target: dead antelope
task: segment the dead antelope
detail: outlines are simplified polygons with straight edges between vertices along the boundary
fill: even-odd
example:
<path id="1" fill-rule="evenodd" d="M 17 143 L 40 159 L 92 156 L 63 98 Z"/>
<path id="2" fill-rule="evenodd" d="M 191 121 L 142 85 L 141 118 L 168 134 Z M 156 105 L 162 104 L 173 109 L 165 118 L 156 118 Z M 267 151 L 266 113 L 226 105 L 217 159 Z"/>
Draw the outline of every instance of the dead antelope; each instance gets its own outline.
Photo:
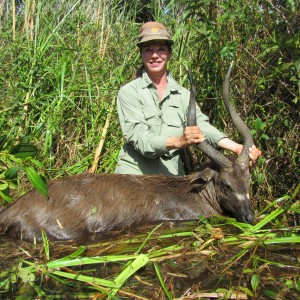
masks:
<path id="1" fill-rule="evenodd" d="M 197 147 L 210 158 L 211 162 L 204 163 L 198 172 L 184 177 L 172 177 L 157 175 L 86 174 L 77 175 L 58 180 L 50 181 L 49 186 L 49 195 L 46 197 L 33 190 L 26 195 L 20 198 L 0 213 L 0 233 L 9 235 L 15 238 L 30 240 L 41 237 L 41 227 L 45 231 L 49 239 L 58 240 L 70 239 L 83 241 L 98 238 L 105 232 L 115 229 L 128 227 L 145 223 L 152 223 L 170 220 L 190 220 L 197 219 L 199 215 L 206 216 L 228 213 L 243 222 L 252 223 L 254 219 L 254 213 L 250 203 L 249 192 L 250 179 L 248 149 L 253 145 L 253 140 L 249 130 L 230 103 L 229 94 L 230 69 L 225 80 L 223 89 L 225 105 L 234 123 L 244 140 L 244 149 L 241 155 L 233 162 L 216 149 L 206 142 L 200 143 Z M 191 88 L 190 110 L 188 125 L 195 125 L 195 91 L 192 83 Z"/>

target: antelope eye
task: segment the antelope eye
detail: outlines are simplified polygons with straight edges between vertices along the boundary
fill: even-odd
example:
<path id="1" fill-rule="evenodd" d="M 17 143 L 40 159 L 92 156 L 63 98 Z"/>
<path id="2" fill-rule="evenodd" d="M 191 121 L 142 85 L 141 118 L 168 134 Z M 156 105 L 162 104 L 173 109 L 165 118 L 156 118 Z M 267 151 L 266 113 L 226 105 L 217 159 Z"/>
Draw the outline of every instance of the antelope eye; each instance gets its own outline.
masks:
<path id="1" fill-rule="evenodd" d="M 230 186 L 226 184 L 222 184 L 223 190 L 226 192 L 228 192 L 232 190 Z"/>

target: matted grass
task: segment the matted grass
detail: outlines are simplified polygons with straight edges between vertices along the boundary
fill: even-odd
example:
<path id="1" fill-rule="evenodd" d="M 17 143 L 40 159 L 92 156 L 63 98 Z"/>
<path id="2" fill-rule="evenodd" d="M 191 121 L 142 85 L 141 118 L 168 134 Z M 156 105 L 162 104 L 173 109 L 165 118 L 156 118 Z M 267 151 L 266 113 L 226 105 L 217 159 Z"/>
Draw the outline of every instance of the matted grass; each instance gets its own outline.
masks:
<path id="1" fill-rule="evenodd" d="M 269 213 L 258 216 L 258 224 L 252 225 L 237 222 L 233 219 L 223 217 L 213 218 L 201 218 L 199 222 L 190 222 L 141 227 L 136 231 L 124 232 L 100 242 L 85 246 L 63 245 L 63 243 L 49 243 L 45 237 L 42 245 L 36 246 L 27 243 L 23 252 L 29 257 L 13 268 L 2 273 L 0 285 L 3 295 L 17 295 L 24 292 L 24 287 L 29 285 L 32 289 L 25 289 L 30 296 L 38 296 L 50 299 L 63 298 L 67 295 L 80 299 L 84 298 L 143 299 L 245 299 L 251 297 L 258 299 L 296 299 L 300 291 L 300 242 L 299 227 L 289 227 L 282 223 L 278 225 L 281 218 L 294 213 L 299 218 L 299 203 L 289 203 L 297 194 L 298 190 L 286 200 L 278 199 L 273 205 L 279 202 L 282 206 Z M 62 252 L 70 254 L 55 253 L 61 246 Z"/>

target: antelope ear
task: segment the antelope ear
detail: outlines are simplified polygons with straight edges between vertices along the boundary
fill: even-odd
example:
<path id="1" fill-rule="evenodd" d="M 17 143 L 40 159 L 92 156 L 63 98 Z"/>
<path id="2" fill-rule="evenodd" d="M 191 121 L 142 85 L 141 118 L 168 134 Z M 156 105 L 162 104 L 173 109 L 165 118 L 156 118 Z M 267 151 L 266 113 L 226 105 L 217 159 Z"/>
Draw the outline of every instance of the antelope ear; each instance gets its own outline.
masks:
<path id="1" fill-rule="evenodd" d="M 213 179 L 217 172 L 214 170 L 210 168 L 207 168 L 203 170 L 194 174 L 196 175 L 191 179 L 190 183 L 193 187 L 194 188 L 201 189 L 207 185 L 207 183 Z"/>

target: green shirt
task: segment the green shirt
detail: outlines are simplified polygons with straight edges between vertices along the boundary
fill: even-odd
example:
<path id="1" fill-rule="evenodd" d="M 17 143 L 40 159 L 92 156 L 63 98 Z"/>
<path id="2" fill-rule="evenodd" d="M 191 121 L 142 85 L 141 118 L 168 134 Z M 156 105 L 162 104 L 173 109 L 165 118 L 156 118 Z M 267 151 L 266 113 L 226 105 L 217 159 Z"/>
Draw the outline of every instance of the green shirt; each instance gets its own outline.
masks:
<path id="1" fill-rule="evenodd" d="M 116 171 L 114 172 L 122 174 L 147 174 L 184 175 L 184 167 L 178 150 L 170 150 L 166 149 L 166 141 L 169 136 L 181 136 L 187 123 L 187 116 L 190 92 L 181 86 L 168 73 L 167 80 L 167 87 L 163 96 L 163 100 L 159 101 L 156 87 L 152 82 L 144 70 L 142 76 L 128 83 L 120 89 L 117 99 L 117 104 L 120 124 L 126 142 L 120 150 Z M 206 137 L 209 143 L 216 146 L 219 140 L 226 136 L 210 124 L 207 116 L 203 114 L 197 105 L 197 124 Z"/>

